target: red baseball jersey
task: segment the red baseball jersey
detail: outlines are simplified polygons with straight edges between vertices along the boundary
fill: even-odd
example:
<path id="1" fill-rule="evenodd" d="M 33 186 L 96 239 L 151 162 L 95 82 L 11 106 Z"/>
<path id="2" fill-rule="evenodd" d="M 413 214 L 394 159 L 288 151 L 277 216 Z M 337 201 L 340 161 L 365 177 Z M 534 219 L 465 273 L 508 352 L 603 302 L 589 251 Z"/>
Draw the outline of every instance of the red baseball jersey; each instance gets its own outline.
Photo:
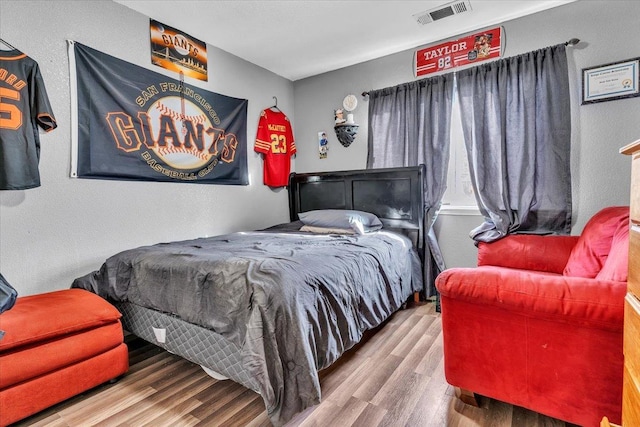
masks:
<path id="1" fill-rule="evenodd" d="M 291 123 L 285 114 L 280 111 L 275 111 L 271 109 L 264 109 L 261 114 L 258 126 L 254 150 L 264 154 L 264 184 L 273 187 L 280 187 L 287 186 L 290 169 L 290 157 L 296 153 L 296 148 Z"/>
<path id="2" fill-rule="evenodd" d="M 18 50 L 0 51 L 0 190 L 19 190 L 37 187 L 40 185 L 40 177 L 38 168 L 40 149 L 38 126 L 47 132 L 53 130 L 57 125 L 47 95 L 42 77 L 37 62 Z"/>

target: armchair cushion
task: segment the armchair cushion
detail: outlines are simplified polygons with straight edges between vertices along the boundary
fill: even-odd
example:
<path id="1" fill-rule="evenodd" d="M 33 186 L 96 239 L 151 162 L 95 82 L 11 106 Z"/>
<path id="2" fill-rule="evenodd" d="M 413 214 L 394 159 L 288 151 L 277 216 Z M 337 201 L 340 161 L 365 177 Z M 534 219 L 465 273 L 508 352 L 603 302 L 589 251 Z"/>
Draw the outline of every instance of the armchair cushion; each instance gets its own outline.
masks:
<path id="1" fill-rule="evenodd" d="M 478 266 L 496 266 L 561 274 L 574 247 L 578 241 L 578 236 L 571 236 L 549 235 L 545 236 L 537 235 L 512 234 L 491 243 L 480 242 L 478 248 L 478 257 L 477 262 Z"/>
<path id="2" fill-rule="evenodd" d="M 572 250 L 563 272 L 564 276 L 570 276 L 592 278 L 596 277 L 605 263 L 610 252 L 614 234 L 621 224 L 629 224 L 629 206 L 617 206 L 615 207 L 608 207 L 603 209 L 597 213 L 588 221 L 583 230 L 576 245 Z"/>

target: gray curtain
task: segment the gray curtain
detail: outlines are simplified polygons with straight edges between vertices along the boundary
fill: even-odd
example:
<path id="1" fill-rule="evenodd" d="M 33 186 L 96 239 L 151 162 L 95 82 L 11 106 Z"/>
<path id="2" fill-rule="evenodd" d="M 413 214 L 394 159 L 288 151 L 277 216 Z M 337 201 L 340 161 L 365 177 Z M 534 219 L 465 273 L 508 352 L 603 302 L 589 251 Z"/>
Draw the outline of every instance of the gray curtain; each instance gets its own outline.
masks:
<path id="1" fill-rule="evenodd" d="M 500 60 L 457 72 L 457 83 L 463 129 L 472 180 L 479 209 L 484 217 L 484 223 L 470 232 L 470 236 L 477 241 L 493 241 L 515 232 L 540 233 L 569 233 L 571 224 L 570 136 L 571 130 L 570 99 L 567 60 L 564 45 L 558 45 L 517 56 Z"/>
<path id="2" fill-rule="evenodd" d="M 453 74 L 448 74 L 369 92 L 369 119 L 367 168 L 379 168 L 426 165 L 425 193 L 425 233 L 423 245 L 425 249 L 424 260 L 425 296 L 429 297 L 436 294 L 435 285 L 435 277 L 445 268 L 444 261 L 433 228 L 442 197 L 445 191 L 449 155 L 451 112 L 453 89 Z"/>

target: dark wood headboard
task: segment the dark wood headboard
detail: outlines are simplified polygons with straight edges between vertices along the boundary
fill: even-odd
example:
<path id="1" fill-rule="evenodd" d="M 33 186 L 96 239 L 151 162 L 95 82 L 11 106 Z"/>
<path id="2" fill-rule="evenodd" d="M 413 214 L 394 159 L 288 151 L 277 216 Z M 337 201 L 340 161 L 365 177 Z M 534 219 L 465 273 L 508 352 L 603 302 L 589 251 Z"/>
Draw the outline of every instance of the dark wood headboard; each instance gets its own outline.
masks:
<path id="1" fill-rule="evenodd" d="M 379 217 L 384 227 L 389 228 L 417 231 L 418 236 L 417 243 L 421 248 L 424 235 L 424 185 L 425 165 L 411 167 L 308 173 L 292 173 L 289 177 L 289 204 L 291 221 L 298 220 L 298 213 L 320 209 L 348 209 L 370 212 Z"/>

